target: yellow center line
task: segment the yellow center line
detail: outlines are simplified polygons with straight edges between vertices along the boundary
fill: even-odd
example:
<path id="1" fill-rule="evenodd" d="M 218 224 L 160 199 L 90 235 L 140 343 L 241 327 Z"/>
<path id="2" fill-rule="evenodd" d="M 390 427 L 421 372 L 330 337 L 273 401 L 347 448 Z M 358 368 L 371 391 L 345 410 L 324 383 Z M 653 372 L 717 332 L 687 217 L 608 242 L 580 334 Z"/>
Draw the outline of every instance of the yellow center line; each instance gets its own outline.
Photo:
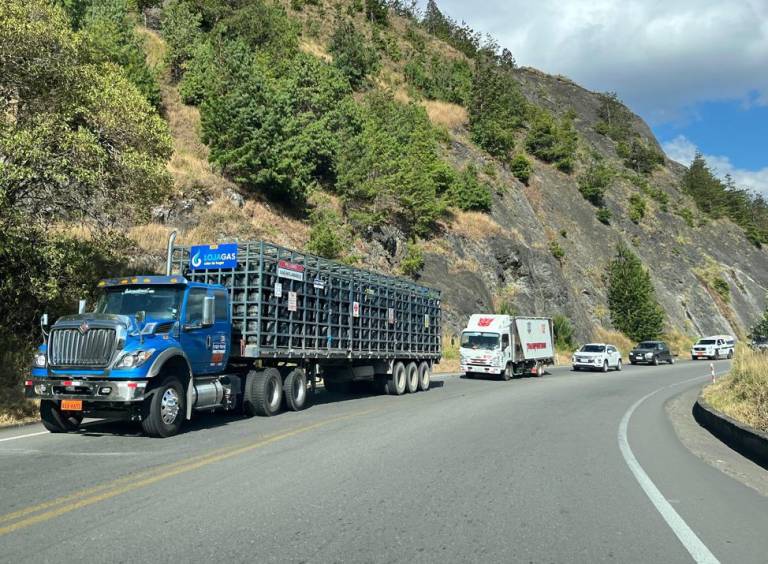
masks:
<path id="1" fill-rule="evenodd" d="M 51 509 L 4 526 L 0 527 L 0 536 L 58 517 L 62 515 L 156 483 L 248 452 L 291 437 L 302 434 L 326 425 L 343 420 L 368 414 L 376 410 L 372 409 L 336 417 L 267 437 L 257 442 L 234 448 L 221 449 L 217 452 L 191 458 L 169 465 L 135 474 L 53 500 L 0 516 L 0 522 L 5 522 L 46 509 L 66 504 L 62 507 Z"/>

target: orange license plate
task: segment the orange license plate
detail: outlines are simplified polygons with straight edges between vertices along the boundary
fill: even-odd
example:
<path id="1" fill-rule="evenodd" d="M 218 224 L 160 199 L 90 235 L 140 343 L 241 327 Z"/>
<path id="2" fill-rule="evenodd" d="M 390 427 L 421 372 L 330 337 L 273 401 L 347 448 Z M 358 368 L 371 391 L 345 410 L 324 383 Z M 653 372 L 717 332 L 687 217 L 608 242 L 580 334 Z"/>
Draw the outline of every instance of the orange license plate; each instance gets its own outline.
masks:
<path id="1" fill-rule="evenodd" d="M 61 405 L 61 411 L 82 411 L 83 407 L 83 403 L 82 400 L 62 400 Z"/>

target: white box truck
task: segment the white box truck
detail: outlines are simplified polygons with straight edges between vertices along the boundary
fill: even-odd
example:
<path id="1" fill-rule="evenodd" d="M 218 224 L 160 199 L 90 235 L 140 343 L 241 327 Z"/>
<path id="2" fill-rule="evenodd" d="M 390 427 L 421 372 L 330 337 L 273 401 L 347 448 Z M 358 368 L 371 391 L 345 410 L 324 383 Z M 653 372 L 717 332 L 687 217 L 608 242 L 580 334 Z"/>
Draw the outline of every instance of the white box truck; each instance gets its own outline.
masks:
<path id="1" fill-rule="evenodd" d="M 460 349 L 460 364 L 462 373 L 468 377 L 482 374 L 499 376 L 505 380 L 525 374 L 543 375 L 545 366 L 554 364 L 553 324 L 551 318 L 535 317 L 522 317 L 492 314 L 473 314 L 461 336 Z"/>

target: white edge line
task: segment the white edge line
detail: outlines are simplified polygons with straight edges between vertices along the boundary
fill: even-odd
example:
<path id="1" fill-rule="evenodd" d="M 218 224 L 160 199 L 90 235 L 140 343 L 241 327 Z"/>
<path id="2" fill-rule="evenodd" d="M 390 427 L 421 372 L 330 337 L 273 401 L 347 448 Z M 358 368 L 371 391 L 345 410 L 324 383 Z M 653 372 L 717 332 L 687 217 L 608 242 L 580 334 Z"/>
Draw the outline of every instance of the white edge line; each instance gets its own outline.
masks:
<path id="1" fill-rule="evenodd" d="M 0 439 L 0 442 L 4 442 L 30 437 L 46 434 L 50 434 L 49 431 L 41 431 L 39 432 L 33 433 L 16 436 L 5 438 Z"/>
<path id="2" fill-rule="evenodd" d="M 628 426 L 630 419 L 637 407 L 650 397 L 663 390 L 704 378 L 704 376 L 698 376 L 693 378 L 662 387 L 644 396 L 632 405 L 624 415 L 619 425 L 618 436 L 619 447 L 627 465 L 649 499 L 684 546 L 696 563 L 703 564 L 719 564 L 719 561 L 675 510 L 656 486 L 639 463 L 633 453 L 628 441 Z"/>

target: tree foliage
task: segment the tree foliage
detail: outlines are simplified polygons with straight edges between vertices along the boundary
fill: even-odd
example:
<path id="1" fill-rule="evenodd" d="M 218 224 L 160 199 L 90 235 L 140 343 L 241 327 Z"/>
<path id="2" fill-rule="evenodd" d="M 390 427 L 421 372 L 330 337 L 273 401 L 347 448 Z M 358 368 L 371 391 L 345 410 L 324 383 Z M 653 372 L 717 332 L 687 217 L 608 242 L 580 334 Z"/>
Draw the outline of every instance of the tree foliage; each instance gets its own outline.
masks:
<path id="1" fill-rule="evenodd" d="M 664 320 L 664 313 L 657 301 L 649 273 L 643 266 L 639 258 L 624 244 L 620 242 L 616 249 L 616 254 L 608 268 L 608 303 L 613 325 L 631 338 L 638 341 L 657 338 L 662 332 Z"/>
<path id="2" fill-rule="evenodd" d="M 490 186 L 486 183 L 479 181 L 476 166 L 469 164 L 453 183 L 449 196 L 449 202 L 454 206 L 465 211 L 490 211 L 492 202 Z"/>
<path id="3" fill-rule="evenodd" d="M 533 171 L 532 164 L 528 158 L 523 154 L 517 154 L 512 160 L 510 164 L 510 170 L 515 177 L 522 182 L 527 185 Z"/>
<path id="4" fill-rule="evenodd" d="M 546 162 L 554 164 L 561 171 L 569 173 L 573 170 L 578 139 L 574 124 L 574 116 L 571 111 L 558 120 L 548 112 L 539 107 L 534 113 L 533 119 L 526 137 L 525 144 L 528 152 Z"/>
<path id="5" fill-rule="evenodd" d="M 610 166 L 602 161 L 593 161 L 589 166 L 577 179 L 579 190 L 583 197 L 593 205 L 597 207 L 603 207 L 605 193 L 613 179 L 613 172 Z"/>
<path id="6" fill-rule="evenodd" d="M 162 20 L 162 31 L 167 47 L 166 62 L 176 78 L 180 77 L 187 62 L 192 58 L 201 34 L 202 15 L 192 9 L 191 5 L 186 0 L 172 0 L 164 6 Z"/>
<path id="7" fill-rule="evenodd" d="M 463 59 L 448 59 L 435 54 L 428 56 L 424 53 L 420 53 L 407 62 L 404 68 L 404 74 L 409 83 L 415 87 L 430 99 L 441 100 L 462 105 L 468 105 L 472 89 L 472 70 L 469 64 Z"/>
<path id="8" fill-rule="evenodd" d="M 378 53 L 368 45 L 364 36 L 356 28 L 352 20 L 338 20 L 332 37 L 329 49 L 334 58 L 334 63 L 348 79 L 353 88 L 360 87 L 367 75 L 372 74 L 377 71 L 380 63 Z"/>

